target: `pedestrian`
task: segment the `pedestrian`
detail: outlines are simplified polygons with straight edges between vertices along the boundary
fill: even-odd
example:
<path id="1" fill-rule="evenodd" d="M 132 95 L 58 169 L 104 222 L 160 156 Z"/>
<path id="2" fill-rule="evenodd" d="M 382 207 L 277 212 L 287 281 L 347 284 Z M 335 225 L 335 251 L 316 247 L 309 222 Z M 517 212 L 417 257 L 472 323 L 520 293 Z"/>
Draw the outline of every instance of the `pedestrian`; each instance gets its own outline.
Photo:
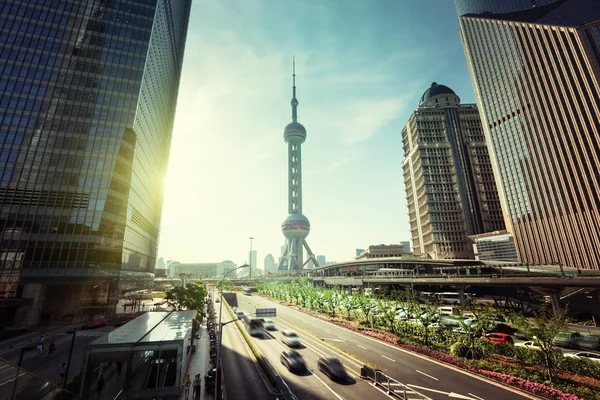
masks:
<path id="1" fill-rule="evenodd" d="M 48 356 L 51 356 L 54 351 L 55 351 L 56 347 L 53 341 L 51 341 L 51 342 L 48 349 Z"/>
<path id="2" fill-rule="evenodd" d="M 36 350 L 36 357 L 35 355 L 36 359 L 43 351 L 43 346 L 41 343 L 37 345 Z"/>
<path id="3" fill-rule="evenodd" d="M 119 361 L 116 363 L 117 367 L 117 375 L 120 376 L 122 369 L 122 364 L 123 366 L 122 362 Z"/>
<path id="4" fill-rule="evenodd" d="M 60 370 L 60 384 L 63 384 L 65 379 L 67 367 L 67 364 L 63 362 L 61 367 Z"/>
<path id="5" fill-rule="evenodd" d="M 188 399 L 190 390 L 191 382 L 189 375 L 187 375 L 183 384 L 184 388 L 184 395 L 185 399 Z"/>
<path id="6" fill-rule="evenodd" d="M 193 396 L 195 400 L 200 399 L 201 385 L 201 381 L 200 374 L 197 374 L 195 377 L 193 384 Z"/>
<path id="7" fill-rule="evenodd" d="M 101 373 L 97 381 L 97 392 L 99 395 L 102 391 L 105 385 L 104 377 Z"/>

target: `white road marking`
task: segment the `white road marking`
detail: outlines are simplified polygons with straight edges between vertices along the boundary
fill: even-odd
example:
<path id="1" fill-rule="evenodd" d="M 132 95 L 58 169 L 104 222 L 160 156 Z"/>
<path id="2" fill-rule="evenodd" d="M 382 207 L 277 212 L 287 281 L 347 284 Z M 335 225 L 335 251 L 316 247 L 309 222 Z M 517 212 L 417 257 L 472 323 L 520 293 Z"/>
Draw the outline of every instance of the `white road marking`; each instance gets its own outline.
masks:
<path id="1" fill-rule="evenodd" d="M 337 337 L 343 341 L 345 341 L 345 339 L 343 337 L 339 336 Z"/>
<path id="2" fill-rule="evenodd" d="M 468 393 L 469 395 L 475 398 L 480 400 L 484 400 L 484 399 L 471 393 Z"/>
<path id="3" fill-rule="evenodd" d="M 322 338 L 323 340 L 327 340 L 331 341 L 340 342 L 344 341 L 343 339 L 331 338 Z"/>
<path id="4" fill-rule="evenodd" d="M 451 392 L 446 392 L 429 388 L 422 387 L 410 384 L 406 385 L 412 388 L 415 388 L 427 391 L 435 392 L 436 393 L 448 395 L 448 397 L 453 398 L 457 398 L 463 400 L 478 400 L 471 397 L 465 396 L 457 393 Z"/>
<path id="5" fill-rule="evenodd" d="M 307 370 L 327 388 L 335 396 L 340 400 L 344 400 L 345 399 L 338 394 L 328 385 L 318 376 L 310 369 L 308 367 Z"/>
<path id="6" fill-rule="evenodd" d="M 388 357 L 384 355 L 381 355 L 381 357 L 385 358 L 393 362 L 397 362 L 395 360 Z"/>
<path id="7" fill-rule="evenodd" d="M 367 348 L 358 344 L 355 345 L 365 350 L 367 350 Z"/>
<path id="8" fill-rule="evenodd" d="M 331 332 L 327 330 L 323 330 L 327 333 L 330 334 Z"/>
<path id="9" fill-rule="evenodd" d="M 10 382 L 12 382 L 16 379 L 13 378 L 8 380 L 7 380 L 4 382 L 0 384 L 0 386 L 2 386 Z M 19 377 L 26 374 L 26 372 L 22 372 L 22 373 L 17 376 Z"/>
<path id="10" fill-rule="evenodd" d="M 438 381 L 438 378 L 436 378 L 428 374 L 418 370 L 415 371 L 417 372 L 428 377 L 437 381 Z"/>

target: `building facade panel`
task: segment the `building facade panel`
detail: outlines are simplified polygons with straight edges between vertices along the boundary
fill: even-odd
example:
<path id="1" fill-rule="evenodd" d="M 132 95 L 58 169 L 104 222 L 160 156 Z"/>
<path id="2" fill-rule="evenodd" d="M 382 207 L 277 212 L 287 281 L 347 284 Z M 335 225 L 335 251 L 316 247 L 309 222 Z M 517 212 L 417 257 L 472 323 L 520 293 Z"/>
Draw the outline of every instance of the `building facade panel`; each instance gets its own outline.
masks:
<path id="1" fill-rule="evenodd" d="M 540 263 L 555 263 L 584 268 L 600 268 L 600 197 L 599 193 L 600 173 L 599 72 L 600 48 L 594 32 L 600 18 L 600 3 L 582 0 L 566 0 L 524 11 L 494 15 L 470 15 L 461 17 L 461 35 L 487 138 L 492 145 L 491 153 L 508 230 L 513 231 L 520 259 L 525 262 Z M 581 25 L 587 19 L 590 23 Z"/>
<path id="2" fill-rule="evenodd" d="M 0 295 L 18 304 L 30 300 L 30 306 L 8 306 L 0 308 L 0 325 L 78 321 L 113 312 L 119 288 L 149 287 L 154 269 L 162 203 L 162 182 L 165 172 L 191 1 L 172 2 L 163 0 L 65 1 L 35 0 L 27 2 L 8 0 L 0 3 L 0 41 L 4 44 L 0 52 L 0 231 Z"/>

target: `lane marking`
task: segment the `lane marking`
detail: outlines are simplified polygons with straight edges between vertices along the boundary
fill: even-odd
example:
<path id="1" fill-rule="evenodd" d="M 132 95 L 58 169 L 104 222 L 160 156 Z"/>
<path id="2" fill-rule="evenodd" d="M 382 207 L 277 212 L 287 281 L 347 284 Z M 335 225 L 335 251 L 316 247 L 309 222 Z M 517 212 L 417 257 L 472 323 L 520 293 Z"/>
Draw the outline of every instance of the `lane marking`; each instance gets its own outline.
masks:
<path id="1" fill-rule="evenodd" d="M 367 350 L 367 348 L 361 345 L 357 344 L 355 345 L 365 350 Z"/>
<path id="2" fill-rule="evenodd" d="M 327 333 L 330 334 L 331 332 L 327 330 L 323 330 Z"/>
<path id="3" fill-rule="evenodd" d="M 421 374 L 437 381 L 438 381 L 438 378 L 436 378 L 430 375 L 419 370 L 414 370 L 417 372 Z"/>
<path id="4" fill-rule="evenodd" d="M 475 398 L 480 400 L 484 400 L 484 399 L 471 393 L 468 393 L 470 396 L 475 397 Z"/>
<path id="5" fill-rule="evenodd" d="M 396 362 L 395 360 L 388 357 L 384 355 L 381 355 L 381 357 L 385 358 L 391 361 L 396 363 Z"/>
<path id="6" fill-rule="evenodd" d="M 12 382 L 16 379 L 13 378 L 11 379 L 10 379 L 0 384 L 0 386 L 2 386 L 10 382 Z M 22 373 L 17 376 L 19 377 L 26 374 L 26 372 L 22 372 Z"/>
<path id="7" fill-rule="evenodd" d="M 342 338 L 344 337 L 339 336 L 337 337 L 341 339 L 340 340 L 344 341 L 347 339 Z"/>
<path id="8" fill-rule="evenodd" d="M 444 394 L 451 398 L 455 398 L 465 400 L 476 400 L 476 399 L 453 392 L 446 392 L 439 390 L 417 386 L 418 385 L 407 384 L 407 386 L 427 391 L 430 391 L 435 393 Z"/>
<path id="9" fill-rule="evenodd" d="M 309 368 L 307 366 L 307 370 L 327 388 L 336 398 L 340 400 L 344 400 L 344 398 L 342 397 L 337 393 L 328 385 L 317 375 Z"/>

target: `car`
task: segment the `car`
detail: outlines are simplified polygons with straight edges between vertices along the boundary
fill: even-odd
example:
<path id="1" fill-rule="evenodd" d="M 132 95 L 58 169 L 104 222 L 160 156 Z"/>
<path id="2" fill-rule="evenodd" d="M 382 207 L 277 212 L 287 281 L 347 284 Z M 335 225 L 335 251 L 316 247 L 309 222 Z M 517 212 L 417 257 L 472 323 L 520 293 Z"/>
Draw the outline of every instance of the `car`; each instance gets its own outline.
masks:
<path id="1" fill-rule="evenodd" d="M 495 332 L 494 332 L 484 335 L 482 339 L 497 343 L 507 344 L 511 345 L 515 344 L 513 339 L 510 335 L 503 333 Z"/>
<path id="2" fill-rule="evenodd" d="M 580 359 L 584 359 L 586 360 L 600 363 L 600 353 L 586 352 L 577 352 L 575 353 L 567 353 L 563 356 L 568 357 Z"/>
<path id="3" fill-rule="evenodd" d="M 301 372 L 306 369 L 306 365 L 304 360 L 301 354 L 295 350 L 286 350 L 281 353 L 280 360 L 283 365 L 291 372 L 296 371 Z"/>
<path id="4" fill-rule="evenodd" d="M 264 328 L 267 330 L 276 330 L 276 328 L 273 320 L 269 319 L 265 319 L 264 322 Z"/>
<path id="5" fill-rule="evenodd" d="M 299 338 L 296 333 L 292 331 L 287 330 L 282 332 L 282 342 L 290 347 L 298 347 L 300 346 L 300 342 Z"/>
<path id="6" fill-rule="evenodd" d="M 575 348 L 575 343 L 583 336 L 577 332 L 560 332 L 555 336 L 553 340 L 555 345 L 562 347 L 569 348 Z"/>
<path id="7" fill-rule="evenodd" d="M 582 350 L 593 350 L 597 351 L 600 350 L 600 337 L 591 335 L 585 335 L 575 339 L 572 345 L 576 348 Z"/>
<path id="8" fill-rule="evenodd" d="M 215 303 L 219 303 L 220 302 L 220 298 L 218 297 L 215 298 Z"/>
<path id="9" fill-rule="evenodd" d="M 322 372 L 332 380 L 343 381 L 347 379 L 348 375 L 340 360 L 334 357 L 330 356 L 327 356 L 318 358 L 318 369 Z"/>
<path id="10" fill-rule="evenodd" d="M 243 320 L 245 317 L 245 315 L 243 311 L 239 310 L 237 312 L 236 310 L 236 315 L 239 320 Z"/>
<path id="11" fill-rule="evenodd" d="M 530 341 L 521 342 L 515 343 L 515 347 L 524 347 L 533 350 L 537 351 L 541 351 L 541 348 L 538 343 L 535 342 L 530 340 Z M 554 352 L 563 354 L 559 347 L 554 347 L 553 350 Z"/>

